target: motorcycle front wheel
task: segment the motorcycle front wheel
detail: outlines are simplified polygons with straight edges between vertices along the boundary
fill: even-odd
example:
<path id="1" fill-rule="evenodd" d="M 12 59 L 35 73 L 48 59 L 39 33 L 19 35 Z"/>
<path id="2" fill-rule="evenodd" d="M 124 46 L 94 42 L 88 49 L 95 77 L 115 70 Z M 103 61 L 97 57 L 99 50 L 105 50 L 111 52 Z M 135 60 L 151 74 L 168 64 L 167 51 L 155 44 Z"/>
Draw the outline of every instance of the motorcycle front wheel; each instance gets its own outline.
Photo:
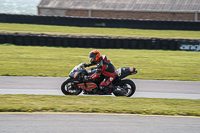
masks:
<path id="1" fill-rule="evenodd" d="M 62 90 L 63 94 L 68 95 L 79 95 L 82 91 L 82 89 L 80 88 L 75 84 L 73 82 L 69 77 L 67 80 L 63 82 L 61 86 L 61 92 Z"/>
<path id="2" fill-rule="evenodd" d="M 114 92 L 112 93 L 116 96 L 123 96 L 130 97 L 135 93 L 136 89 L 135 83 L 131 80 L 129 79 L 125 79 L 121 81 L 116 85 L 114 86 L 119 87 L 125 89 L 122 91 L 124 91 L 123 95 L 118 94 L 120 93 L 114 93 Z"/>

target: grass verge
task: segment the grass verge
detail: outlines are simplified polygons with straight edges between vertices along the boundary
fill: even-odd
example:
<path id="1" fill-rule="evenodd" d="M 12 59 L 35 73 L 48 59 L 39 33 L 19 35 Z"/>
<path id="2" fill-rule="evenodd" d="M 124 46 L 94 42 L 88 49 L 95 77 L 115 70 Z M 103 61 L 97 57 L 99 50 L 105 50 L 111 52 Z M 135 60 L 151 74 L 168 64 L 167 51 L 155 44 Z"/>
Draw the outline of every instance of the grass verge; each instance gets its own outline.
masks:
<path id="1" fill-rule="evenodd" d="M 67 77 L 72 68 L 76 65 L 82 62 L 89 63 L 88 55 L 92 48 L 68 48 L 48 47 L 24 46 L 4 45 L 0 45 L 0 64 L 0 76 L 36 76 L 63 77 Z M 147 79 L 156 79 L 175 80 L 196 81 L 200 81 L 200 68 L 199 70 L 200 62 L 200 53 L 192 51 L 174 51 L 152 50 L 143 50 L 121 49 L 98 49 L 102 55 L 106 55 L 112 62 L 116 68 L 125 67 L 136 67 L 138 71 L 138 74 L 129 76 L 128 78 Z"/>
<path id="2" fill-rule="evenodd" d="M 0 32 L 29 33 L 35 34 L 37 33 L 42 34 L 40 33 L 47 34 L 67 35 L 82 36 L 101 36 L 120 37 L 125 37 L 144 38 L 153 38 L 151 37 L 160 38 L 171 38 L 190 39 L 200 39 L 200 31 L 190 31 L 170 30 L 148 30 L 136 29 L 116 28 L 111 28 L 83 27 L 56 26 L 44 25 L 24 24 L 18 24 L 4 23 L 0 23 Z"/>
<path id="3" fill-rule="evenodd" d="M 44 95 L 46 96 L 40 95 L 0 95 L 0 112 L 81 112 L 104 113 L 123 113 L 132 114 L 155 115 L 170 115 L 193 116 L 200 116 L 200 100 L 175 99 L 166 99 L 144 98 L 133 98 L 121 97 L 87 96 L 54 96 Z"/>

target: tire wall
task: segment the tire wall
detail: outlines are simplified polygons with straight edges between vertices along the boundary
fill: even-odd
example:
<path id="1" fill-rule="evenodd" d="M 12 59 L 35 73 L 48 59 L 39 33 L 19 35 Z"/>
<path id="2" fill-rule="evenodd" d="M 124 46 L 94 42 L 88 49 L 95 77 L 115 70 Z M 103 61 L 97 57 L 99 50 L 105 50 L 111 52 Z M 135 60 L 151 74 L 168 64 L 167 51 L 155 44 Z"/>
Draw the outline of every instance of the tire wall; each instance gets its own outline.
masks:
<path id="1" fill-rule="evenodd" d="M 53 36 L 49 35 L 31 34 L 0 34 L 0 44 L 6 44 L 6 43 L 24 46 L 43 46 L 64 47 L 70 47 L 91 48 L 99 48 L 120 49 L 118 48 L 127 49 L 140 49 L 167 50 L 185 50 L 196 51 L 200 51 L 200 40 L 194 40 L 174 39 L 165 39 L 151 38 L 147 39 L 139 38 L 125 38 L 93 37 L 84 37 L 64 36 Z"/>

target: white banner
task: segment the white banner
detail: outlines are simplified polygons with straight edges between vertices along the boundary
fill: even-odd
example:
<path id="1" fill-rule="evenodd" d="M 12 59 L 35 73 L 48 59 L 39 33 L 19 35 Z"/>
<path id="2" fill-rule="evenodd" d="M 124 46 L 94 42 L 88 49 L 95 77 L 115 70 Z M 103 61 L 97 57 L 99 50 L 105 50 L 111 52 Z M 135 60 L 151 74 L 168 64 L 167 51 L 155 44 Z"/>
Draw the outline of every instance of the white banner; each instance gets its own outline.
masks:
<path id="1" fill-rule="evenodd" d="M 200 42 L 180 42 L 179 45 L 179 49 L 181 50 L 194 51 L 200 51 Z"/>

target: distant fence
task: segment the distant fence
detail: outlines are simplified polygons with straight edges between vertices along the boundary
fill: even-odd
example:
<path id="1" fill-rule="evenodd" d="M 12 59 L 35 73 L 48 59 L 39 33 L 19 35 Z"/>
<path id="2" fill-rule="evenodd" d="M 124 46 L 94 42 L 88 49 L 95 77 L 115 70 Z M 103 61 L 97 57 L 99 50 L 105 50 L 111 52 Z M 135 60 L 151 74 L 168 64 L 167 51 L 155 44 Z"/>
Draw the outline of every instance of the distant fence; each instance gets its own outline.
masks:
<path id="1" fill-rule="evenodd" d="M 200 51 L 200 41 L 198 40 L 193 40 L 173 39 L 165 39 L 151 38 L 147 39 L 137 38 L 121 38 L 101 37 L 84 37 L 64 36 L 40 35 L 22 34 L 21 34 L 0 34 L 0 44 L 10 43 L 11 44 L 29 46 L 45 46 L 66 47 L 70 47 L 91 48 L 112 48 L 119 49 L 117 48 L 130 49 L 154 49 L 159 50 L 157 49 L 168 50 L 187 50 Z"/>
<path id="2" fill-rule="evenodd" d="M 74 17 L 54 16 L 46 16 L 30 15 L 4 14 L 0 14 L 0 23 L 17 23 L 36 24 L 53 25 L 70 26 L 89 27 L 100 27 L 119 28 L 126 28 L 143 29 L 147 29 L 166 30 L 200 30 L 200 22 L 192 21 L 167 21 L 149 20 L 145 20 L 125 19 L 118 19 L 98 18 L 92 18 Z"/>

